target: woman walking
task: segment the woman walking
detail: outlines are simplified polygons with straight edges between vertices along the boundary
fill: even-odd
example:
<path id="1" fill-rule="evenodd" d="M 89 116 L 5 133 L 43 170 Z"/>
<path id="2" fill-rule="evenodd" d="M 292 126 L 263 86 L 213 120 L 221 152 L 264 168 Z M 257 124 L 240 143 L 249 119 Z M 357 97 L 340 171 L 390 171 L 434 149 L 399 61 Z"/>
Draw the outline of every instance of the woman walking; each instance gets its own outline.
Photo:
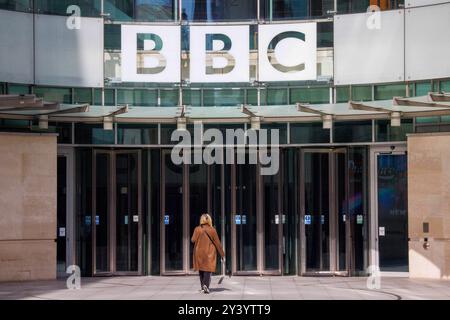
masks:
<path id="1" fill-rule="evenodd" d="M 224 252 L 217 233 L 212 224 L 212 220 L 209 214 L 202 214 L 200 221 L 200 225 L 195 228 L 191 241 L 194 243 L 193 258 L 193 264 L 194 270 L 198 270 L 199 272 L 201 288 L 201 292 L 208 294 L 211 277 L 211 273 L 216 272 L 216 262 L 217 250 L 224 261 Z"/>

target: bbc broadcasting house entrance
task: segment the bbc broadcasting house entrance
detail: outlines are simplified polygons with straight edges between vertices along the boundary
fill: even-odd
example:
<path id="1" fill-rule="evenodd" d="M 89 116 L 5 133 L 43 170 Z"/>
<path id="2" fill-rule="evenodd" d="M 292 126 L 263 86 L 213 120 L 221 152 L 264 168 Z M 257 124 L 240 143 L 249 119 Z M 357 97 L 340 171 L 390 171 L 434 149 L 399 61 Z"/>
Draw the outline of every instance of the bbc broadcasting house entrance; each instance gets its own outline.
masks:
<path id="1" fill-rule="evenodd" d="M 40 118 L 25 109 L 0 111 L 0 116 L 32 121 L 35 129 L 58 132 L 57 255 L 59 275 L 64 276 L 68 265 L 78 265 L 85 276 L 128 275 L 193 275 L 191 235 L 202 213 L 210 213 L 226 252 L 226 264 L 218 263 L 218 274 L 251 275 L 334 275 L 343 276 L 366 275 L 369 269 L 379 267 L 382 272 L 408 272 L 408 232 L 406 135 L 419 129 L 413 118 L 449 114 L 448 102 L 440 102 L 435 94 L 424 97 L 359 103 L 352 102 L 330 105 L 248 106 L 216 108 L 213 114 L 204 113 L 204 108 L 188 107 L 142 108 L 60 105 L 46 118 Z M 273 164 L 278 154 L 276 174 L 262 175 L 267 162 L 251 162 L 251 145 L 244 146 L 244 162 L 220 163 L 174 163 L 172 153 L 178 142 L 171 141 L 172 132 L 188 132 L 195 141 L 195 124 L 201 124 L 201 133 L 213 129 L 225 136 L 227 129 L 270 133 L 276 129 L 279 134 L 278 144 L 272 144 L 269 138 L 267 148 Z M 239 146 L 231 149 L 237 159 Z M 205 141 L 202 152 L 209 146 Z"/>

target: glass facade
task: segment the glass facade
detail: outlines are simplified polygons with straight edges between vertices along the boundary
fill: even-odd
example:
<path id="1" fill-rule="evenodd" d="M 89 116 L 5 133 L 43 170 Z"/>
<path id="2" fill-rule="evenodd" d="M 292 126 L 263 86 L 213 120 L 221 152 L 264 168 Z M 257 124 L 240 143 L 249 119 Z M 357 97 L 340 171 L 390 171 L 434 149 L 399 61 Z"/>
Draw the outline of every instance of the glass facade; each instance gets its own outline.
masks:
<path id="1" fill-rule="evenodd" d="M 109 271 L 111 267 L 107 258 L 108 245 L 105 226 L 100 222 L 95 238 L 92 233 L 96 217 L 90 214 L 95 199 L 101 221 L 107 220 L 107 188 L 116 188 L 117 219 L 122 223 L 116 226 L 119 271 L 136 271 L 139 254 L 149 254 L 143 266 L 149 274 L 160 274 L 166 271 L 186 271 L 184 249 L 191 256 L 191 247 L 186 247 L 184 229 L 192 230 L 200 212 L 212 211 L 219 234 L 228 248 L 226 270 L 232 269 L 231 256 L 235 261 L 236 272 L 273 272 L 277 274 L 299 274 L 301 267 L 297 264 L 302 232 L 306 232 L 307 269 L 316 270 L 329 269 L 332 263 L 331 254 L 337 254 L 339 271 L 344 271 L 346 264 L 345 232 L 337 234 L 339 242 L 336 253 L 327 244 L 333 235 L 329 223 L 331 217 L 330 204 L 326 200 L 332 190 L 330 164 L 332 160 L 338 171 L 335 178 L 341 183 L 348 182 L 348 188 L 338 187 L 343 192 L 335 194 L 339 201 L 337 231 L 342 232 L 348 216 L 354 241 L 351 245 L 354 271 L 363 273 L 367 265 L 369 144 L 381 142 L 405 142 L 407 133 L 449 130 L 449 117 L 402 119 L 401 127 L 392 127 L 389 120 L 335 121 L 332 129 L 324 129 L 322 122 L 262 123 L 261 129 L 280 130 L 281 168 L 277 175 L 259 178 L 257 164 L 213 166 L 200 165 L 178 166 L 170 161 L 171 134 L 177 129 L 176 123 L 146 124 L 117 123 L 112 130 L 105 130 L 102 123 L 49 123 L 48 132 L 58 133 L 58 144 L 75 145 L 77 190 L 76 221 L 78 227 L 77 260 L 84 273 Z M 104 0 L 104 53 L 105 88 L 40 86 L 16 83 L 0 83 L 0 93 L 19 94 L 34 93 L 45 100 L 69 104 L 126 105 L 141 107 L 190 105 L 203 107 L 251 105 L 292 105 L 298 102 L 313 104 L 391 99 L 396 96 L 422 96 L 433 90 L 450 91 L 450 79 L 409 83 L 373 84 L 335 87 L 333 83 L 333 21 L 317 21 L 318 77 L 315 81 L 298 81 L 270 84 L 257 82 L 224 84 L 220 83 L 191 84 L 187 81 L 189 72 L 189 23 L 232 22 L 250 23 L 250 72 L 252 81 L 257 79 L 258 60 L 256 55 L 258 26 L 256 20 L 280 21 L 329 18 L 335 10 L 339 13 L 365 12 L 370 4 L 377 4 L 384 10 L 400 8 L 404 1 L 302 0 L 261 0 L 259 13 L 257 0 L 182 0 Z M 182 82 L 177 84 L 151 83 L 122 83 L 121 78 L 121 23 L 169 22 L 176 25 L 182 19 Z M 101 1 L 53 1 L 49 0 L 21 1 L 0 0 L 0 9 L 67 16 L 68 5 L 78 5 L 84 17 L 101 17 Z M 141 253 L 135 251 L 136 243 L 130 244 L 127 239 L 130 231 L 136 242 L 137 231 L 128 226 L 133 217 L 129 212 L 138 210 L 139 203 L 148 214 L 145 218 L 142 239 L 146 239 Z M 0 119 L 0 131 L 43 131 L 36 120 Z M 312 214 L 311 228 L 302 229 L 299 208 L 306 203 Z M 205 124 L 204 128 L 232 129 L 245 127 L 243 123 L 227 124 Z M 336 144 L 345 145 L 335 154 L 329 151 L 302 153 L 305 148 L 319 149 L 322 145 L 337 152 Z M 112 173 L 119 183 L 113 187 L 107 178 Z M 306 183 L 306 200 L 300 193 L 302 183 Z M 319 252 L 314 242 L 325 241 Z M 126 199 L 127 191 L 133 192 L 133 201 Z M 263 230 L 264 236 L 259 239 L 257 230 Z M 301 171 L 302 162 L 309 170 Z M 403 170 L 402 163 L 394 164 Z M 137 182 L 141 178 L 142 190 Z M 95 180 L 97 189 L 92 191 Z"/>

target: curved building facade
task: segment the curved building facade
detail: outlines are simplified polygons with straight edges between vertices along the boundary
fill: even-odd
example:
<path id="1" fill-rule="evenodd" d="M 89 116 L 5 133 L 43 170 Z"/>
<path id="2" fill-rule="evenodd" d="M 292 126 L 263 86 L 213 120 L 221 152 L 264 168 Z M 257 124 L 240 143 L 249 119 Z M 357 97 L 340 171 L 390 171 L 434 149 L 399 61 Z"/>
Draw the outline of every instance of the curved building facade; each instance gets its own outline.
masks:
<path id="1" fill-rule="evenodd" d="M 426 151 L 420 139 L 431 139 L 427 146 L 443 146 L 450 125 L 450 59 L 450 2 L 435 0 L 226 0 L 82 0 L 58 1 L 0 0 L 0 130 L 9 134 L 43 135 L 57 133 L 55 222 L 50 225 L 56 232 L 54 272 L 63 275 L 70 264 L 79 266 L 83 275 L 164 275 L 192 273 L 192 246 L 189 238 L 202 213 L 210 213 L 226 250 L 226 263 L 218 263 L 219 273 L 287 275 L 367 275 L 379 269 L 383 272 L 409 272 L 410 276 L 449 278 L 450 266 L 448 251 L 450 216 L 435 203 L 447 201 L 446 185 L 426 198 L 420 158 L 430 153 L 440 169 L 446 158 L 441 151 Z M 416 192 L 435 205 L 429 214 L 424 214 L 424 203 L 417 200 Z M 177 144 L 185 138 L 192 142 L 187 147 Z M 173 161 L 175 153 L 182 162 Z M 267 168 L 276 168 L 265 175 Z"/>

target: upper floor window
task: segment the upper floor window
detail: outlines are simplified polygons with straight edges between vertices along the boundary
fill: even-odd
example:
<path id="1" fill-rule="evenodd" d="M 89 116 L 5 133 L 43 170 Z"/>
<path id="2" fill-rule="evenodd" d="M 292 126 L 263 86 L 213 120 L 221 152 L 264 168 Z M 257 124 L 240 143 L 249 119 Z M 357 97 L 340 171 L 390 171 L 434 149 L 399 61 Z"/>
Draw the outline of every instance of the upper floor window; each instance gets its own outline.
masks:
<path id="1" fill-rule="evenodd" d="M 261 0 L 261 8 L 262 12 L 261 16 L 268 20 L 290 20 L 303 19 L 311 17 L 318 17 L 330 15 L 330 11 L 334 11 L 334 0 Z"/>
<path id="2" fill-rule="evenodd" d="M 182 0 L 182 13 L 181 15 L 183 20 L 194 21 L 204 21 L 208 22 L 219 21 L 242 20 L 253 20 L 257 19 L 257 0 Z"/>
<path id="3" fill-rule="evenodd" d="M 110 19 L 114 20 L 123 21 L 135 20 L 136 21 L 167 21 L 174 20 L 176 16 L 176 8 L 175 3 L 178 0 L 104 0 L 104 9 L 105 13 L 109 14 Z"/>
<path id="4" fill-rule="evenodd" d="M 404 4 L 404 0 L 337 0 L 337 14 L 354 13 L 358 13 L 367 12 L 370 6 L 378 6 L 382 10 L 388 10 L 400 8 L 403 8 Z"/>

